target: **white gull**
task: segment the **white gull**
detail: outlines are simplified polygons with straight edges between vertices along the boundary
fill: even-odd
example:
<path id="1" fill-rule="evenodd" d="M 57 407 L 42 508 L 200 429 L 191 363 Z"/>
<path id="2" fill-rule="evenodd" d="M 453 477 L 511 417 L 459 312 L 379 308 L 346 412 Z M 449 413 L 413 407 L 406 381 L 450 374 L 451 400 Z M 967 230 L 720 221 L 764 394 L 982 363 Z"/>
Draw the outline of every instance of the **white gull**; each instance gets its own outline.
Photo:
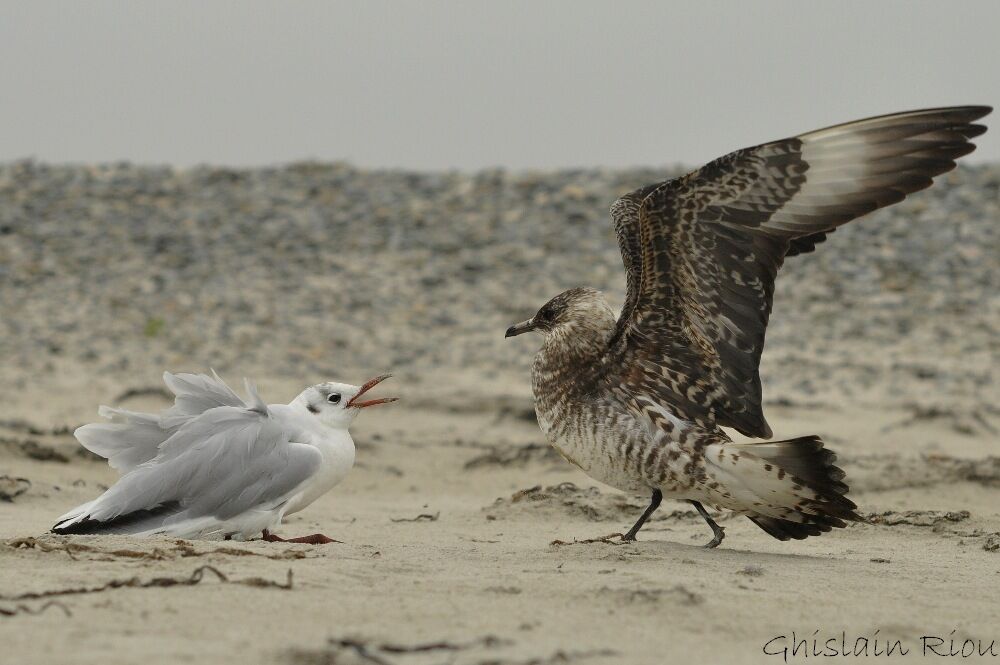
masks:
<path id="1" fill-rule="evenodd" d="M 243 400 L 212 371 L 212 375 L 164 373 L 164 381 L 175 396 L 175 405 L 158 415 L 102 406 L 98 413 L 112 422 L 84 425 L 74 432 L 83 447 L 105 458 L 123 476 L 101 496 L 63 515 L 51 531 L 62 534 L 112 534 L 167 535 L 185 538 L 246 540 L 258 537 L 273 541 L 284 540 L 273 533 L 285 516 L 303 509 L 344 479 L 354 464 L 355 446 L 348 429 L 362 408 L 393 401 L 397 398 L 357 399 L 390 375 L 377 376 L 361 386 L 329 382 L 308 387 L 288 404 L 265 404 L 250 381 L 245 381 L 247 398 Z M 333 541 L 320 533 L 288 540 L 292 542 L 324 543 Z"/>

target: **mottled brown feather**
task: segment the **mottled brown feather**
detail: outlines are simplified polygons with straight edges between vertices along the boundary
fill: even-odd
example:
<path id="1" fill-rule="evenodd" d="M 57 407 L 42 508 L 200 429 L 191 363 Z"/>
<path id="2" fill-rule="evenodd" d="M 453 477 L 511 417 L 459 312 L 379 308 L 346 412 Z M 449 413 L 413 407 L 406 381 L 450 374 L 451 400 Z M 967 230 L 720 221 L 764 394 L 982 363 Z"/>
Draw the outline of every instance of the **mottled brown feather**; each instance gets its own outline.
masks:
<path id="1" fill-rule="evenodd" d="M 684 418 L 709 426 L 730 426 L 749 436 L 766 437 L 772 435 L 761 408 L 762 393 L 758 369 L 773 297 L 774 279 L 785 257 L 810 252 L 838 226 L 931 185 L 932 178 L 955 167 L 955 160 L 975 149 L 969 141 L 986 129 L 972 122 L 990 113 L 990 107 L 966 106 L 899 113 L 840 125 L 734 152 L 682 177 L 640 189 L 617 200 L 611 211 L 626 271 L 626 299 L 605 357 L 606 378 L 613 393 L 655 396 Z"/>

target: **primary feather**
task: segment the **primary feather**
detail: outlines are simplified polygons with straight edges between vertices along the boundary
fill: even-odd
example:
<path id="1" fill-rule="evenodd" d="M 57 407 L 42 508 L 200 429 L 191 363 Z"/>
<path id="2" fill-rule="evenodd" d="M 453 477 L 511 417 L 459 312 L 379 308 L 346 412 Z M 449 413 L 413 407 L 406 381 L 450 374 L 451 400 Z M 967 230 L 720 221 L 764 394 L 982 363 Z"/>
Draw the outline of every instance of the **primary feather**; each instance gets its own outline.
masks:
<path id="1" fill-rule="evenodd" d="M 955 167 L 954 160 L 975 150 L 970 140 L 986 130 L 973 122 L 990 112 L 990 107 L 970 106 L 905 112 L 848 123 L 732 152 L 683 177 L 641 189 L 623 197 L 611 207 L 626 269 L 627 297 L 610 350 L 610 358 L 627 377 L 647 377 L 653 390 L 688 418 L 733 427 L 747 436 L 768 437 L 772 434 L 762 412 L 762 391 L 758 369 L 773 298 L 774 281 L 785 257 L 810 251 L 837 227 L 931 185 L 934 177 Z"/>

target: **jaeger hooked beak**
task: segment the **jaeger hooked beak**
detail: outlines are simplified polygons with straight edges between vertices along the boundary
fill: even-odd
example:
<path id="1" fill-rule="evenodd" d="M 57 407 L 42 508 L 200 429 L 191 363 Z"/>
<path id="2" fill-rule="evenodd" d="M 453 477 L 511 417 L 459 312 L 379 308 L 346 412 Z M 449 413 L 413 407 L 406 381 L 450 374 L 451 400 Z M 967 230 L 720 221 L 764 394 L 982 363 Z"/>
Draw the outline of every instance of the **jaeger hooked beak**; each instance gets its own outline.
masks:
<path id="1" fill-rule="evenodd" d="M 364 408 L 381 404 L 390 403 L 400 399 L 395 397 L 381 398 L 363 401 L 356 401 L 363 395 L 375 386 L 392 376 L 391 374 L 384 374 L 371 379 L 362 385 L 358 393 L 347 402 L 347 408 Z"/>
<path id="2" fill-rule="evenodd" d="M 536 326 L 533 318 L 511 326 L 506 331 L 505 338 L 513 337 L 534 330 Z"/>

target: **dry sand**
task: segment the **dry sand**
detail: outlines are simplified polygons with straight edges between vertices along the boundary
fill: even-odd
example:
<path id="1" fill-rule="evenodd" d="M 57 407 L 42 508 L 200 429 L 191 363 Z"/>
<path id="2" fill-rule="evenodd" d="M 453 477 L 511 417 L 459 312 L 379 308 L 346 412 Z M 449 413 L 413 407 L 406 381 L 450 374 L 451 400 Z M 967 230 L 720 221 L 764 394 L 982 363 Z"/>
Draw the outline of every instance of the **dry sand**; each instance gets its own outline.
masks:
<path id="1" fill-rule="evenodd" d="M 452 320 L 436 320 L 410 300 L 372 305 L 374 351 L 367 353 L 359 330 L 340 327 L 334 314 L 300 309 L 314 336 L 325 316 L 329 337 L 311 338 L 305 356 L 289 341 L 268 337 L 279 322 L 254 319 L 245 327 L 253 352 L 206 328 L 168 303 L 173 279 L 185 269 L 149 261 L 148 272 L 168 285 L 144 290 L 141 307 L 162 308 L 167 332 L 122 322 L 131 309 L 79 300 L 103 287 L 101 265 L 62 270 L 31 259 L 28 227 L 21 228 L 22 249 L 5 256 L 20 281 L 4 289 L 5 302 L 20 306 L 6 322 L 0 419 L 0 506 L 0 663 L 151 664 L 158 663 L 469 665 L 780 662 L 791 635 L 824 641 L 868 637 L 870 658 L 896 638 L 918 659 L 925 634 L 961 640 L 1000 640 L 1000 525 L 997 390 L 993 375 L 997 352 L 996 176 L 983 169 L 959 178 L 977 193 L 988 176 L 993 190 L 965 207 L 977 241 L 914 251 L 907 280 L 886 286 L 887 267 L 870 282 L 863 254 L 931 236 L 949 194 L 933 194 L 899 214 L 915 217 L 913 233 L 903 236 L 896 218 L 884 217 L 885 235 L 852 236 L 849 229 L 789 269 L 788 285 L 779 287 L 775 332 L 764 357 L 766 412 L 777 437 L 819 433 L 839 454 L 866 522 L 804 542 L 778 543 L 743 518 L 722 518 L 728 537 L 718 550 L 702 549 L 711 532 L 686 505 L 666 502 L 635 543 L 581 542 L 628 528 L 645 504 L 589 480 L 546 448 L 533 420 L 526 368 L 538 340 L 501 340 L 502 331 L 536 296 L 579 283 L 618 283 L 617 261 L 602 207 L 593 211 L 593 245 L 601 250 L 573 272 L 573 248 L 553 248 L 524 288 L 526 265 L 509 259 L 532 252 L 530 228 L 475 256 L 492 276 L 470 284 L 427 277 L 440 268 L 413 259 L 423 249 L 379 248 L 336 259 L 356 278 L 360 264 L 394 264 L 402 291 L 407 270 L 424 271 L 424 287 Z M 48 535 L 55 516 L 93 497 L 116 478 L 106 464 L 83 454 L 65 428 L 93 420 L 100 402 L 154 410 L 167 404 L 156 392 L 160 369 L 197 370 L 214 363 L 232 383 L 249 373 L 269 401 L 288 401 L 306 384 L 325 379 L 359 381 L 387 368 L 397 372 L 390 390 L 403 401 L 363 414 L 352 428 L 359 447 L 357 468 L 344 483 L 283 525 L 284 536 L 321 532 L 344 542 L 323 546 Z M 595 183 L 593 199 L 606 199 L 623 185 L 591 173 L 564 177 Z M 224 301 L 202 310 L 192 290 L 193 308 L 208 317 L 252 315 Z M 319 278 L 285 290 L 294 305 L 313 302 Z M 64 235 L 44 246 L 78 254 L 98 245 Z M 146 240 L 115 240 L 131 271 L 146 270 L 130 251 Z M 64 209 L 100 224 L 106 211 L 82 203 Z M 492 295 L 483 312 L 470 311 L 480 285 Z M 941 268 L 947 256 L 969 253 L 969 267 Z M 340 329 L 356 343 L 349 353 L 335 347 Z M 282 262 L 300 275 L 317 272 L 309 263 Z M 70 197 L 85 197 L 96 188 L 86 184 Z M 417 343 L 442 354 L 429 361 Z M 514 304 L 496 304 L 508 288 Z M 202 200 L 181 187 L 180 199 Z"/>
<path id="2" fill-rule="evenodd" d="M 407 388 L 408 403 L 365 414 L 355 425 L 360 465 L 346 482 L 286 524 L 286 536 L 322 531 L 344 543 L 321 546 L 44 535 L 56 515 L 113 481 L 114 475 L 103 462 L 82 458 L 70 438 L 4 430 L 4 472 L 31 480 L 31 489 L 0 508 L 0 589 L 9 596 L 105 585 L 115 580 L 184 579 L 206 564 L 227 575 L 228 585 L 209 574 L 198 585 L 115 589 L 52 598 L 62 604 L 35 616 L 0 617 L 4 663 L 315 663 L 634 663 L 778 661 L 761 653 L 765 641 L 780 635 L 833 635 L 898 637 L 916 650 L 925 634 L 999 639 L 1000 519 L 997 506 L 1000 460 L 982 459 L 986 442 L 931 419 L 904 424 L 909 414 L 857 406 L 783 407 L 770 410 L 777 433 L 834 432 L 858 502 L 873 522 L 802 542 L 779 543 L 742 518 L 726 520 L 727 540 L 718 551 L 699 547 L 711 534 L 686 505 L 666 503 L 635 544 L 551 544 L 594 538 L 625 529 L 642 509 L 642 502 L 597 485 L 542 447 L 536 425 L 523 415 L 530 407 L 523 381 L 492 385 L 490 394 L 476 395 L 447 384 L 456 377 L 430 377 Z M 79 376 L 65 378 L 51 405 L 31 410 L 36 422 L 51 422 L 45 411 L 63 414 L 61 423 L 86 418 L 93 398 L 112 397 L 120 387 L 96 386 Z M 60 459 L 39 460 L 10 452 L 20 438 L 38 441 L 33 455 L 50 448 Z M 949 454 L 920 455 L 905 442 L 916 431 Z M 292 589 L 235 584 L 253 577 L 284 584 L 289 570 L 294 575 Z M 265 394 L 290 398 L 298 386 L 264 380 Z M 45 599 L 0 602 L 3 609 L 42 607 Z M 393 651 L 437 644 L 418 654 Z M 363 656 L 348 643 L 367 645 Z M 131 400 L 152 407 L 156 399 Z"/>

